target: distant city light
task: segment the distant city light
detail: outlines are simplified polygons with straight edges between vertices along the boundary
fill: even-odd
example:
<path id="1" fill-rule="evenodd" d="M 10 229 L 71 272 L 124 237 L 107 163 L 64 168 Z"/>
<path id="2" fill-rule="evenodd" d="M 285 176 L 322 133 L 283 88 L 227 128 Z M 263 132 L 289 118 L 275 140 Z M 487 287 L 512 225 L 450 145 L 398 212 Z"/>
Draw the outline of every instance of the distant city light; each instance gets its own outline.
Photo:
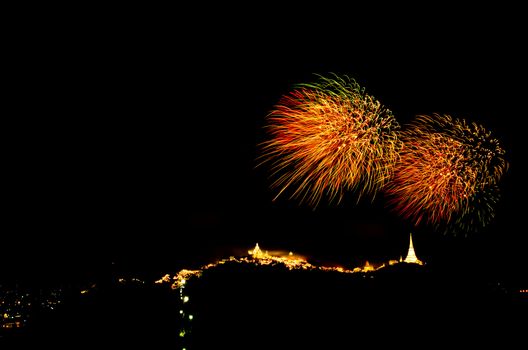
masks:
<path id="1" fill-rule="evenodd" d="M 35 309 L 48 310 L 55 310 L 61 302 L 60 298 L 63 298 L 63 292 L 60 288 L 42 289 L 33 294 L 26 290 L 18 287 L 4 289 L 0 284 L 0 329 L 15 329 L 24 327 L 32 316 Z M 35 301 L 33 304 L 31 300 Z"/>

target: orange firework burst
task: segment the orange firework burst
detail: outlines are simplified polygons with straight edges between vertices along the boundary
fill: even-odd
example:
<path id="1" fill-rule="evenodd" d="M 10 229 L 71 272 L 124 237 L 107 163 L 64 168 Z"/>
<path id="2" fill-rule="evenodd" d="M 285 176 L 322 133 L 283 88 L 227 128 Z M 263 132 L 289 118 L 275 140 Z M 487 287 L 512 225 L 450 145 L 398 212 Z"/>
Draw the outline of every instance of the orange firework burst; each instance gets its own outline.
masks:
<path id="1" fill-rule="evenodd" d="M 290 198 L 297 198 L 316 208 L 324 194 L 338 203 L 342 200 L 344 192 L 354 190 L 361 196 L 368 193 L 373 195 L 391 178 L 393 166 L 397 160 L 401 144 L 398 138 L 399 126 L 391 112 L 371 96 L 352 79 L 346 76 L 342 78 L 334 75 L 330 78 L 319 76 L 319 81 L 312 84 L 299 84 L 295 90 L 283 97 L 268 116 L 271 140 L 263 143 L 263 160 L 272 164 L 273 188 L 279 189 L 276 198 L 286 191 L 290 191 Z"/>
<path id="2" fill-rule="evenodd" d="M 492 206 L 498 198 L 497 183 L 507 168 L 507 163 L 503 157 L 504 151 L 500 146 L 498 140 L 493 138 L 483 127 L 474 123 L 468 124 L 465 120 L 455 119 L 447 115 L 442 116 L 436 114 L 432 116 L 418 116 L 416 120 L 402 135 L 404 146 L 394 172 L 394 178 L 388 187 L 388 192 L 397 211 L 405 217 L 413 220 L 417 226 L 422 221 L 438 226 L 445 225 L 452 230 L 455 226 L 469 230 L 476 227 L 477 220 L 482 226 L 488 223 L 493 215 Z"/>

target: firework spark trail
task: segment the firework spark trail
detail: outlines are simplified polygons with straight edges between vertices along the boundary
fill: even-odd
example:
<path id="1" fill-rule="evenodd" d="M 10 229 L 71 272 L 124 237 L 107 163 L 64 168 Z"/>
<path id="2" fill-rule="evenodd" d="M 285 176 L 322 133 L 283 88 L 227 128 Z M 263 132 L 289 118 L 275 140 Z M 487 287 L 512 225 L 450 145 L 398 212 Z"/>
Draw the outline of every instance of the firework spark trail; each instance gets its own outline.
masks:
<path id="1" fill-rule="evenodd" d="M 450 116 L 436 114 L 432 116 L 418 116 L 415 122 L 402 133 L 403 149 L 400 154 L 400 160 L 395 167 L 393 180 L 387 187 L 391 202 L 403 217 L 413 220 L 416 225 L 424 221 L 438 228 L 443 225 L 451 230 L 462 228 L 467 231 L 486 225 L 493 216 L 492 208 L 498 197 L 498 190 L 496 185 L 506 170 L 507 164 L 503 157 L 504 151 L 500 146 L 498 140 L 493 138 L 483 127 L 474 123 L 468 124 L 465 120 L 455 119 Z"/>
<path id="2" fill-rule="evenodd" d="M 500 197 L 499 187 L 493 184 L 485 186 L 479 191 L 475 192 L 472 196 L 468 197 L 467 204 L 470 209 L 465 211 L 451 223 L 447 225 L 443 224 L 443 229 L 447 232 L 451 232 L 455 233 L 460 232 L 469 232 L 474 231 L 479 228 L 487 226 L 491 222 L 495 215 L 495 207 Z"/>
<path id="3" fill-rule="evenodd" d="M 317 83 L 307 84 L 299 84 L 296 89 L 287 95 L 283 96 L 268 117 L 268 127 L 272 139 L 263 143 L 262 163 L 271 163 L 273 182 L 271 187 L 279 189 L 275 199 L 285 192 L 290 191 L 290 198 L 296 198 L 316 208 L 323 196 L 327 195 L 330 201 L 341 201 L 344 193 L 348 191 L 357 191 L 358 199 L 367 194 L 373 195 L 391 179 L 393 166 L 398 158 L 398 152 L 401 146 L 398 136 L 399 126 L 391 112 L 368 94 L 352 78 L 333 76 L 329 78 L 319 76 Z"/>

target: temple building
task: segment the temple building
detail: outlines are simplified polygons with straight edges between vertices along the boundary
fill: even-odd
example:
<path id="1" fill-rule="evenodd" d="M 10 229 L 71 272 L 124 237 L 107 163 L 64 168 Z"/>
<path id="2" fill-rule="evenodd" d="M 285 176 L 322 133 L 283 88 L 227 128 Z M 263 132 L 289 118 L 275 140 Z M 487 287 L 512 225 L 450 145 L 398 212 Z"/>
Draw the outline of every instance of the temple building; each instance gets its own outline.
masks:
<path id="1" fill-rule="evenodd" d="M 410 243 L 407 255 L 403 262 L 408 263 L 412 263 L 421 265 L 425 264 L 420 260 L 418 259 L 415 253 L 414 246 L 413 248 L 412 234 L 410 234 Z"/>
<path id="2" fill-rule="evenodd" d="M 261 259 L 269 256 L 267 255 L 269 254 L 262 252 L 262 251 L 257 243 L 254 249 L 247 252 L 254 258 L 259 259 Z"/>

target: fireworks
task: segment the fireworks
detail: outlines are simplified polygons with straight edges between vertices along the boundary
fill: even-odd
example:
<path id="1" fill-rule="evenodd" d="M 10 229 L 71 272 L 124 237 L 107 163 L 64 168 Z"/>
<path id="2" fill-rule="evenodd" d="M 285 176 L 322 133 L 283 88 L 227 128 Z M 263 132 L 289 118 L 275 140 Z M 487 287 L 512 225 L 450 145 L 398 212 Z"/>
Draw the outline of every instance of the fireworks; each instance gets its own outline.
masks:
<path id="1" fill-rule="evenodd" d="M 499 187 L 496 185 L 490 185 L 482 188 L 467 199 L 467 206 L 468 210 L 464 210 L 456 219 L 446 225 L 444 222 L 443 227 L 445 231 L 453 233 L 463 232 L 467 233 L 486 226 L 491 222 L 495 215 L 495 207 L 500 197 Z"/>
<path id="2" fill-rule="evenodd" d="M 493 216 L 493 207 L 498 198 L 497 183 L 505 171 L 507 164 L 503 157 L 504 152 L 497 141 L 482 126 L 445 115 L 434 115 L 432 116 L 419 116 L 409 129 L 402 133 L 403 149 L 400 154 L 400 160 L 395 167 L 393 180 L 389 185 L 387 190 L 397 211 L 405 217 L 413 220 L 417 225 L 424 221 L 437 227 L 461 228 L 467 231 L 488 223 Z"/>
<path id="3" fill-rule="evenodd" d="M 494 216 L 494 208 L 499 196 L 498 183 L 507 168 L 503 150 L 498 141 L 480 125 L 446 115 L 420 116 L 402 133 L 391 111 L 371 96 L 350 77 L 320 77 L 315 83 L 297 85 L 293 91 L 283 96 L 268 116 L 269 140 L 262 143 L 262 163 L 271 164 L 272 189 L 278 190 L 275 199 L 284 194 L 316 208 L 324 197 L 339 203 L 347 192 L 356 192 L 358 199 L 367 194 L 373 197 L 382 188 L 389 194 L 389 201 L 404 218 L 412 220 L 416 225 L 427 223 L 438 229 L 470 231 L 487 225 Z"/>
<path id="4" fill-rule="evenodd" d="M 389 181 L 392 175 L 393 166 L 397 160 L 401 144 L 398 138 L 399 125 L 389 110 L 368 94 L 352 78 L 333 76 L 330 78 L 322 77 L 314 84 L 299 84 L 294 91 L 282 97 L 268 117 L 271 139 L 263 144 L 263 163 L 271 162 L 273 182 L 271 187 L 279 189 L 275 199 L 285 192 L 290 192 L 290 198 L 295 198 L 312 206 L 316 207 L 324 196 L 328 197 L 330 202 L 335 201 L 340 202 L 347 191 L 356 191 L 359 199 L 364 194 L 374 194 Z"/>

